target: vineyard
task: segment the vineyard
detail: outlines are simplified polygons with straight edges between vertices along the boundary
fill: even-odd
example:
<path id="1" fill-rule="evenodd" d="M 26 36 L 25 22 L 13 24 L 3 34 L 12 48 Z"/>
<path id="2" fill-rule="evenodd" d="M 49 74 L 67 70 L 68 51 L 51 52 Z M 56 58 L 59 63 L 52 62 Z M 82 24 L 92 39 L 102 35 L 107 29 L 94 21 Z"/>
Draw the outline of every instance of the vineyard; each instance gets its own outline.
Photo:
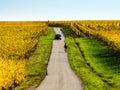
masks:
<path id="1" fill-rule="evenodd" d="M 26 66 L 26 62 L 29 58 L 31 55 L 35 50 L 38 44 L 38 42 L 41 36 L 47 35 L 48 31 L 48 28 L 46 22 L 0 22 L 0 90 L 8 89 L 11 90 L 20 84 L 24 81 L 26 80 L 27 72 Z"/>
<path id="2" fill-rule="evenodd" d="M 110 48 L 111 50 L 112 48 L 115 52 L 116 53 L 118 52 L 119 54 L 120 50 L 120 41 L 119 37 L 120 39 L 119 33 L 120 35 L 120 21 L 60 21 L 56 22 L 51 22 L 50 25 L 53 26 L 69 26 L 71 28 L 72 32 L 73 32 L 78 36 L 80 36 L 80 32 L 84 33 L 85 34 L 89 37 L 93 37 L 98 39 L 102 41 L 107 44 Z"/>
<path id="3" fill-rule="evenodd" d="M 39 79 L 42 78 L 42 80 L 37 82 L 39 82 L 40 83 L 43 79 L 45 77 L 46 73 L 46 61 L 50 54 L 51 47 L 53 38 L 54 38 L 54 33 L 52 29 L 50 30 L 48 26 L 54 26 L 61 27 L 66 37 L 65 41 L 68 47 L 67 51 L 71 66 L 78 76 L 83 81 L 86 90 L 119 90 L 120 88 L 120 58 L 119 60 L 120 54 L 120 21 L 111 21 L 113 20 L 105 21 L 103 20 L 99 21 L 95 20 L 97 21 L 50 21 L 49 23 L 45 22 L 0 22 L 0 90 L 12 90 L 16 87 L 20 86 L 21 84 L 25 82 L 25 85 L 29 83 L 28 87 Z M 24 86 L 17 90 L 22 90 L 26 88 L 28 86 Z M 37 76 L 34 78 L 33 80 L 33 76 Z M 45 53 L 45 55 L 42 54 Z"/>
<path id="4" fill-rule="evenodd" d="M 76 27 L 82 32 L 89 36 L 92 36 L 102 41 L 108 45 L 111 50 L 112 48 L 115 52 L 113 53 L 119 53 L 120 51 L 120 38 L 119 40 L 120 36 L 119 37 L 120 29 L 120 22 L 109 22 L 103 23 L 103 22 L 96 24 L 98 23 L 92 22 L 94 23 L 86 24 L 77 24 Z"/>
<path id="5" fill-rule="evenodd" d="M 102 20 L 101 21 L 97 20 L 91 21 L 87 20 L 89 21 L 58 21 L 54 22 L 54 21 L 50 23 L 50 26 L 58 26 L 62 27 L 62 31 L 63 31 L 66 37 L 65 41 L 68 47 L 68 55 L 72 69 L 74 70 L 80 79 L 82 79 L 82 80 L 84 84 L 85 90 L 119 90 L 120 88 L 120 78 L 119 80 L 120 72 L 120 34 L 119 36 L 120 30 L 120 21 L 114 21 L 110 20 L 106 21 Z"/>

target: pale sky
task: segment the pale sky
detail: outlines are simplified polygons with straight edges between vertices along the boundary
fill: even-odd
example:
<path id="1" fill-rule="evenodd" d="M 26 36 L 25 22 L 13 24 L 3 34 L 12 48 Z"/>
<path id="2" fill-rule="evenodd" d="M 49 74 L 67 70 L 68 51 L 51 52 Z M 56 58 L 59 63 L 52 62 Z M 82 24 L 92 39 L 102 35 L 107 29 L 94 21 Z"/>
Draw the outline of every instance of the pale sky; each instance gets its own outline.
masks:
<path id="1" fill-rule="evenodd" d="M 0 0 L 0 21 L 26 21 L 43 20 L 120 20 L 120 0 Z"/>

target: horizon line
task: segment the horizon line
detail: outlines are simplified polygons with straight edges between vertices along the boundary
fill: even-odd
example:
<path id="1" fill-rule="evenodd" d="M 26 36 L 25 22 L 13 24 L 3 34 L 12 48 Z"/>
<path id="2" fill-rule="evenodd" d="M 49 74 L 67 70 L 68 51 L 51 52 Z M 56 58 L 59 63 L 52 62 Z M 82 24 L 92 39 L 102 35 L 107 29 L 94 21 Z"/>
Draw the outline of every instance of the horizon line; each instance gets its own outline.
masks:
<path id="1" fill-rule="evenodd" d="M 70 19 L 72 20 L 68 19 L 59 19 L 57 20 L 58 19 L 54 20 L 47 19 L 49 20 L 0 20 L 0 22 L 15 22 L 16 21 L 21 22 L 25 22 L 38 21 L 94 21 L 92 20 L 97 21 L 119 21 L 120 19 Z"/>

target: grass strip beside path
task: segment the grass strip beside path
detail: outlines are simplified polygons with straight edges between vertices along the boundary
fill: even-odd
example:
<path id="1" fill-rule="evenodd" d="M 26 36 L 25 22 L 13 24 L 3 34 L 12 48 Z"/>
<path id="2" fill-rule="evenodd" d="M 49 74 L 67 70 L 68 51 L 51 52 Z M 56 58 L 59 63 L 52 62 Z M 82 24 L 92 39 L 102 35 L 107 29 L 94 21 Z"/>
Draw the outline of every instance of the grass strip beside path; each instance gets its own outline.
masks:
<path id="1" fill-rule="evenodd" d="M 78 76 L 81 80 L 82 79 L 84 84 L 85 90 L 120 90 L 120 79 L 119 81 L 120 75 L 120 59 L 113 55 L 109 51 L 106 45 L 105 45 L 101 42 L 95 39 L 92 39 L 87 37 L 82 33 L 80 37 L 80 38 L 75 37 L 70 31 L 70 28 L 66 27 L 67 28 L 63 28 L 62 30 L 64 33 L 66 37 L 65 41 L 68 47 L 68 49 L 67 50 L 70 63 L 70 64 L 72 68 Z"/>
<path id="2" fill-rule="evenodd" d="M 51 27 L 49 33 L 49 34 L 45 36 L 40 37 L 40 39 L 36 50 L 35 51 L 26 63 L 27 63 L 26 66 L 28 71 L 28 75 L 26 81 L 16 88 L 16 90 L 29 90 L 27 89 L 31 90 L 37 87 L 45 77 L 47 72 L 46 69 L 47 71 L 47 65 L 50 54 L 51 54 L 52 42 L 54 38 L 55 33 Z"/>

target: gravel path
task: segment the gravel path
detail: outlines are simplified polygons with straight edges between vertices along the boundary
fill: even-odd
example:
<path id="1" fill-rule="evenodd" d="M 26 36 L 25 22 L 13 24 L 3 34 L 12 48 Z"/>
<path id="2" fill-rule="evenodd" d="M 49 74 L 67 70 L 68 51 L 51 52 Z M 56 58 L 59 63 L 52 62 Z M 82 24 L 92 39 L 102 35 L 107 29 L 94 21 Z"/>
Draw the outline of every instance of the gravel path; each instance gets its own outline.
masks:
<path id="1" fill-rule="evenodd" d="M 49 60 L 47 71 L 48 69 L 48 74 L 41 84 L 36 90 L 83 90 L 82 82 L 80 81 L 71 69 L 68 61 L 67 54 L 64 50 L 64 37 L 60 29 L 61 28 L 54 28 L 54 29 L 57 34 L 61 34 L 62 38 L 61 40 L 53 40 L 53 45 L 52 52 L 50 58 L 50 62 Z"/>

